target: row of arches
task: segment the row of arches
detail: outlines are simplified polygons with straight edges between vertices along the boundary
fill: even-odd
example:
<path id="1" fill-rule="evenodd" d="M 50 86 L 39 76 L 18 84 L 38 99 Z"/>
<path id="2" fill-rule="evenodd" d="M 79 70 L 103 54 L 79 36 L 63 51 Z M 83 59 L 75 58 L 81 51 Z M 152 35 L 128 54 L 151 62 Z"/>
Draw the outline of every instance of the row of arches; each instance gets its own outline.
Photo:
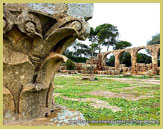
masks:
<path id="1" fill-rule="evenodd" d="M 143 49 L 138 50 L 136 55 L 137 57 L 136 63 L 143 63 L 148 64 L 152 63 L 152 56 L 151 52 L 147 49 L 145 48 L 141 48 Z M 128 51 L 124 51 L 120 53 L 119 56 L 119 60 L 120 64 L 125 64 L 126 67 L 130 67 L 132 66 L 131 55 Z M 113 53 L 110 53 L 106 55 L 106 66 L 115 67 L 115 57 Z M 158 67 L 160 67 L 160 49 L 159 49 L 157 58 L 158 62 Z"/>

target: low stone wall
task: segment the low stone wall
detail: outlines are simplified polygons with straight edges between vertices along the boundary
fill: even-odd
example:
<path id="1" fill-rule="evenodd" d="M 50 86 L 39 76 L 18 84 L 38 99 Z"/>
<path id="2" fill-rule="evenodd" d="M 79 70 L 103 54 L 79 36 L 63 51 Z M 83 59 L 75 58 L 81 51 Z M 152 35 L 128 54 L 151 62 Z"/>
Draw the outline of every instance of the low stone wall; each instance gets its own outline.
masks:
<path id="1" fill-rule="evenodd" d="M 132 71 L 132 73 L 137 74 L 143 74 L 147 72 L 147 71 L 151 71 L 152 69 L 152 64 L 136 63 L 135 67 L 136 65 L 135 70 Z"/>
<path id="2" fill-rule="evenodd" d="M 117 50 L 109 51 L 98 54 L 98 56 L 96 57 L 92 57 L 87 60 L 86 63 L 76 63 L 75 68 L 79 73 L 87 73 L 102 74 L 106 74 L 113 75 L 122 74 L 145 75 L 151 75 L 160 74 L 160 67 L 158 67 L 158 54 L 160 50 L 160 44 L 156 44 L 154 45 L 150 45 L 137 47 L 125 49 L 121 49 Z M 152 63 L 150 64 L 140 63 L 136 63 L 137 61 L 137 52 L 141 49 L 146 49 L 150 51 L 152 58 Z M 131 62 L 132 66 L 127 68 L 125 64 L 120 64 L 119 58 L 123 51 L 124 53 L 125 51 L 129 52 L 131 56 Z M 115 56 L 115 67 L 112 67 L 106 66 L 106 56 L 111 53 Z M 61 66 L 60 71 L 65 70 L 66 70 L 66 68 Z"/>
<path id="3" fill-rule="evenodd" d="M 154 74 L 152 72 L 152 64 L 136 63 L 136 66 L 134 70 L 133 71 L 132 67 L 126 67 L 126 65 L 121 63 L 117 71 L 115 68 L 116 67 L 105 66 L 104 69 L 106 70 L 100 70 L 98 69 L 98 65 L 96 64 L 89 64 L 95 62 L 94 60 L 90 61 L 90 60 L 88 61 L 87 59 L 87 63 L 75 63 L 75 70 L 67 70 L 65 65 L 63 64 L 60 66 L 59 71 L 59 72 L 67 74 L 75 74 L 79 73 L 86 74 L 90 73 L 95 74 L 102 74 L 113 75 L 124 74 L 124 75 L 128 74 L 131 75 L 129 74 L 138 75 L 150 75 Z M 160 67 L 158 67 L 156 73 L 159 74 L 160 74 Z"/>

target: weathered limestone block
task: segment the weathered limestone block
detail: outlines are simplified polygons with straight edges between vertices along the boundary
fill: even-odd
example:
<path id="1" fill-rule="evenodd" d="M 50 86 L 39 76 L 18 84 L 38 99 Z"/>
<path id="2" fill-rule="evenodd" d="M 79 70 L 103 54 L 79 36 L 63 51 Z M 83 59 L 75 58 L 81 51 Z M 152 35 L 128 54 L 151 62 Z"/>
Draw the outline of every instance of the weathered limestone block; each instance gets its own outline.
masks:
<path id="1" fill-rule="evenodd" d="M 77 39 L 85 40 L 89 33 L 89 26 L 87 22 L 92 16 L 93 10 L 93 4 L 68 4 L 60 3 L 56 4 L 38 3 L 15 4 L 9 3 L 4 3 L 3 6 L 3 85 L 4 89 L 3 94 L 3 101 L 4 105 L 3 107 L 4 123 L 14 120 L 18 120 L 31 119 L 35 118 L 44 117 L 47 112 L 50 112 L 50 110 L 54 110 L 53 93 L 53 79 L 55 74 L 58 70 L 58 68 L 62 62 L 64 62 L 68 59 L 62 55 L 68 46 Z"/>
<path id="2" fill-rule="evenodd" d="M 157 72 L 160 76 L 160 67 L 157 68 Z"/>
<path id="3" fill-rule="evenodd" d="M 14 105 L 13 96 L 9 90 L 7 88 L 3 87 L 3 115 L 4 115 L 6 120 L 10 121 L 15 120 L 14 113 L 15 115 L 14 109 Z"/>
<path id="4" fill-rule="evenodd" d="M 143 73 L 143 74 L 147 76 L 152 76 L 153 75 L 153 71 L 151 70 L 149 70 Z M 139 74 L 141 74 L 140 72 Z"/>
<path id="5" fill-rule="evenodd" d="M 126 67 L 126 65 L 124 64 L 120 64 L 120 68 Z"/>
<path id="6" fill-rule="evenodd" d="M 62 66 L 61 65 L 60 70 L 66 70 L 66 66 Z"/>

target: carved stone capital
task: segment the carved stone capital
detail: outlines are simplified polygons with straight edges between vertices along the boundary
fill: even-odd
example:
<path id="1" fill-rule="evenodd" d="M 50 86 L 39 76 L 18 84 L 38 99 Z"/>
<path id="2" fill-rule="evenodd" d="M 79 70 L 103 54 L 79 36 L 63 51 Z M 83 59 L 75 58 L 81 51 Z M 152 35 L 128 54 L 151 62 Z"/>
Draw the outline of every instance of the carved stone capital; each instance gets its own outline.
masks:
<path id="1" fill-rule="evenodd" d="M 91 4 L 45 4 L 41 3 L 35 4 L 31 3 L 23 4 L 9 4 L 3 4 L 3 32 L 4 36 L 3 49 L 3 60 L 4 65 L 3 69 L 4 73 L 3 77 L 4 85 L 8 92 L 4 94 L 4 108 L 7 110 L 4 110 L 4 121 L 10 121 L 7 118 L 9 114 L 16 114 L 12 117 L 15 119 L 30 119 L 38 117 L 43 117 L 47 111 L 53 108 L 53 99 L 52 95 L 53 91 L 53 78 L 56 72 L 58 67 L 62 62 L 68 59 L 62 55 L 68 46 L 77 39 L 85 40 L 89 32 L 89 26 L 87 20 L 92 17 L 93 5 Z M 72 12 L 77 11 L 76 8 L 84 12 Z M 8 105 L 10 103 L 13 104 L 11 109 Z M 11 99 L 6 99 L 10 96 Z M 88 12 L 83 11 L 87 10 Z"/>

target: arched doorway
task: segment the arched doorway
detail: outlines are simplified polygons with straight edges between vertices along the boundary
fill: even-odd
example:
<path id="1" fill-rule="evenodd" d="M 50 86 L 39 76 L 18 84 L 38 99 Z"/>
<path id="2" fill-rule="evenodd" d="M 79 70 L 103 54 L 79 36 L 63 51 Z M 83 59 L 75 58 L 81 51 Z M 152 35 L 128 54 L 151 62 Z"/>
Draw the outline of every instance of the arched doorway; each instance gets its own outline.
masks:
<path id="1" fill-rule="evenodd" d="M 115 66 L 115 56 L 111 53 L 110 53 L 106 55 L 106 66 L 113 67 Z"/>
<path id="2" fill-rule="evenodd" d="M 127 51 L 122 51 L 118 56 L 119 63 L 119 67 L 120 73 L 126 74 L 124 73 L 130 73 L 131 71 L 131 54 Z"/>
<path id="3" fill-rule="evenodd" d="M 137 53 L 137 57 L 136 70 L 137 74 L 143 75 L 144 74 L 148 71 L 152 70 L 152 56 L 151 52 L 147 49 L 146 48 L 142 48 L 138 50 Z"/>
<path id="4" fill-rule="evenodd" d="M 137 52 L 137 63 L 151 64 L 152 62 L 152 56 L 149 50 L 145 48 L 141 48 L 143 49 L 139 49 Z"/>
<path id="5" fill-rule="evenodd" d="M 131 54 L 129 52 L 125 51 L 121 52 L 119 57 L 120 65 L 123 65 L 125 67 L 131 67 Z"/>

